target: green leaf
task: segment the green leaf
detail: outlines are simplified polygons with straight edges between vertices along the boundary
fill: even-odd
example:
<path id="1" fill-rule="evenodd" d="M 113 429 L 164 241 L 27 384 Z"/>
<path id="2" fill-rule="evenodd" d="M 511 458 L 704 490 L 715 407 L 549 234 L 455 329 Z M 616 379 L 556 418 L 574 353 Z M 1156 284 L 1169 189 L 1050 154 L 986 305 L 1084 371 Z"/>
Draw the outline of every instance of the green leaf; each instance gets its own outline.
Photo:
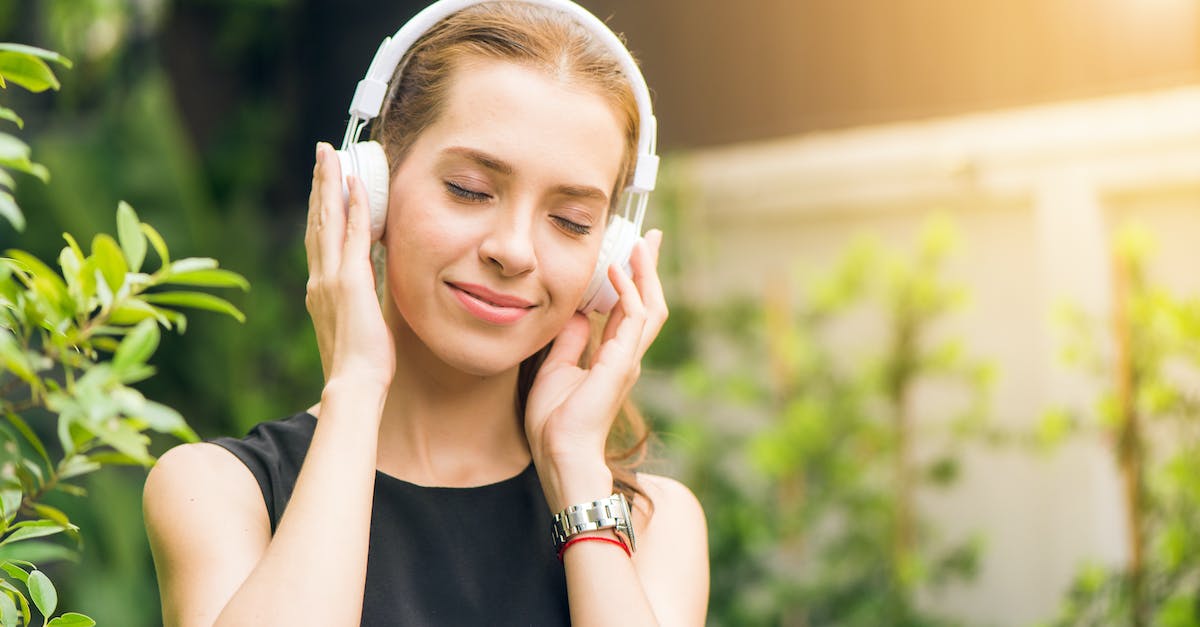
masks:
<path id="1" fill-rule="evenodd" d="M 97 468 L 104 466 L 114 465 L 129 466 L 143 466 L 142 461 L 121 453 L 113 451 L 101 451 L 103 452 L 93 453 L 88 456 L 90 460 L 100 465 Z"/>
<path id="2" fill-rule="evenodd" d="M 32 56 L 59 64 L 68 69 L 72 67 L 72 63 L 69 59 L 58 52 L 28 45 L 7 42 L 5 43 L 0 43 L 0 51 L 6 51 L 20 53 Z"/>
<path id="3" fill-rule="evenodd" d="M 90 313 L 95 307 L 94 301 L 97 294 L 96 267 L 92 259 L 82 257 L 73 246 L 63 247 L 59 257 L 59 263 L 67 283 L 68 291 L 77 308 L 74 315 L 85 315 Z"/>
<path id="4" fill-rule="evenodd" d="M 35 372 L 34 367 L 25 351 L 18 345 L 16 339 L 5 329 L 0 329 L 0 363 L 4 368 L 32 385 L 38 378 Z"/>
<path id="5" fill-rule="evenodd" d="M 0 568 L 1 568 L 12 577 L 23 583 L 26 583 L 28 579 L 28 572 L 8 560 L 0 562 Z"/>
<path id="6" fill-rule="evenodd" d="M 81 614 L 72 612 L 68 612 L 49 621 L 48 627 L 93 627 L 97 623 L 88 616 Z"/>
<path id="7" fill-rule="evenodd" d="M 67 528 L 52 521 L 41 520 L 37 521 L 25 521 L 13 526 L 15 530 L 2 540 L 0 540 L 0 546 L 17 542 L 31 538 L 42 537 L 56 534 L 67 530 Z"/>
<path id="8" fill-rule="evenodd" d="M 51 506 L 39 503 L 34 503 L 33 508 L 38 514 L 44 518 L 68 528 L 73 526 L 66 515 L 60 510 Z"/>
<path id="9" fill-rule="evenodd" d="M 140 419 L 152 430 L 162 433 L 169 433 L 183 440 L 190 442 L 198 441 L 198 436 L 187 424 L 181 414 L 167 405 L 147 400 L 143 404 L 138 414 L 131 414 L 131 417 Z"/>
<path id="10" fill-rule="evenodd" d="M 23 232 L 26 224 L 23 214 L 12 195 L 10 193 L 0 191 L 0 216 L 7 220 L 17 231 Z"/>
<path id="11" fill-rule="evenodd" d="M 163 267 L 169 267 L 171 262 L 168 249 L 161 235 L 151 225 L 144 223 L 140 223 L 139 227 L 153 246 L 160 259 L 160 261 Z"/>
<path id="12" fill-rule="evenodd" d="M 17 125 L 19 128 L 23 128 L 23 119 L 11 109 L 4 107 L 0 107 L 0 119 L 10 121 Z"/>
<path id="13" fill-rule="evenodd" d="M 49 171 L 43 166 L 30 161 L 30 148 L 24 141 L 8 133 L 0 133 L 0 166 L 27 173 L 36 177 L 45 182 L 49 182 Z"/>
<path id="14" fill-rule="evenodd" d="M 125 299 L 110 312 L 109 323 L 116 325 L 132 325 L 140 322 L 148 318 L 160 319 L 165 320 L 154 307 L 140 299 Z"/>
<path id="15" fill-rule="evenodd" d="M 59 470 L 59 475 L 60 479 L 67 479 L 92 472 L 99 469 L 101 465 L 89 456 L 74 454 L 60 463 Z"/>
<path id="16" fill-rule="evenodd" d="M 143 365 L 154 352 L 159 344 L 160 336 L 156 320 L 152 319 L 147 319 L 140 322 L 121 342 L 112 359 L 111 365 L 118 373 L 136 366 Z"/>
<path id="17" fill-rule="evenodd" d="M 29 443 L 48 465 L 51 463 L 47 452 L 42 442 L 23 419 L 18 414 L 8 411 L 5 416 L 8 420 Z"/>
<path id="18" fill-rule="evenodd" d="M 5 593 L 0 593 L 0 624 L 4 627 L 16 627 L 19 614 L 15 603 L 11 597 Z"/>
<path id="19" fill-rule="evenodd" d="M 213 311 L 229 315 L 240 322 L 245 322 L 244 314 L 227 301 L 207 293 L 195 292 L 163 292 L 161 293 L 147 294 L 143 296 L 147 302 L 163 305 L 194 308 Z"/>
<path id="20" fill-rule="evenodd" d="M 28 53 L 5 50 L 0 50 L 0 74 L 6 79 L 36 93 L 51 89 L 58 90 L 61 85 L 50 68 L 42 59 Z"/>
<path id="21" fill-rule="evenodd" d="M 96 235 L 92 243 L 92 258 L 96 264 L 109 288 L 115 293 L 124 283 L 125 275 L 128 270 L 123 253 L 117 243 L 111 236 L 102 233 Z"/>
<path id="22" fill-rule="evenodd" d="M 218 260 L 211 258 L 200 258 L 193 257 L 178 260 L 170 264 L 170 273 L 172 276 L 176 274 L 187 273 L 202 270 L 214 269 L 218 267 Z"/>
<path id="23" fill-rule="evenodd" d="M 28 626 L 31 622 L 31 618 L 32 614 L 30 608 L 29 603 L 23 593 L 13 585 L 7 581 L 0 580 L 0 588 L 9 591 L 9 596 L 13 597 L 20 605 L 20 610 L 21 624 Z"/>
<path id="24" fill-rule="evenodd" d="M 30 155 L 30 148 L 24 141 L 13 135 L 6 133 L 0 133 L 0 162 L 9 165 L 23 162 L 28 164 Z"/>
<path id="25" fill-rule="evenodd" d="M 127 369 L 118 372 L 119 381 L 124 384 L 134 383 L 140 381 L 150 378 L 156 373 L 156 369 L 152 366 L 145 365 L 133 366 Z"/>
<path id="26" fill-rule="evenodd" d="M 64 232 L 62 236 L 76 256 L 82 261 L 85 257 L 84 253 L 74 237 L 69 232 Z"/>
<path id="27" fill-rule="evenodd" d="M 131 206 L 124 201 L 120 201 L 117 213 L 118 236 L 120 244 L 129 268 L 134 272 L 139 271 L 144 260 L 147 246 L 146 237 L 139 227 L 140 223 L 135 212 Z"/>
<path id="28" fill-rule="evenodd" d="M 48 577 L 41 570 L 35 570 L 29 574 L 28 587 L 32 600 L 43 616 L 51 616 L 57 608 L 58 599 L 56 589 Z"/>
<path id="29" fill-rule="evenodd" d="M 18 267 L 35 277 L 44 279 L 50 283 L 54 291 L 65 295 L 67 290 L 65 283 L 59 274 L 36 257 L 22 250 L 10 249 L 4 253 L 9 257 L 18 262 Z"/>
<path id="30" fill-rule="evenodd" d="M 160 320 L 164 318 L 171 323 L 166 325 L 169 330 L 173 326 L 177 333 L 181 334 L 185 332 L 187 327 L 187 318 L 183 313 L 168 309 L 151 306 L 152 310 L 160 316 Z"/>
<path id="31" fill-rule="evenodd" d="M 147 447 L 150 439 L 123 422 L 114 427 L 90 427 L 91 431 L 103 442 L 111 446 L 118 451 L 136 460 L 144 466 L 151 466 L 154 460 L 149 454 Z"/>
<path id="32" fill-rule="evenodd" d="M 175 274 L 171 274 L 167 282 L 171 284 L 210 287 L 236 287 L 248 292 L 250 286 L 248 281 L 242 276 L 229 270 L 219 269 L 211 269 L 207 270 L 200 270 Z"/>
<path id="33" fill-rule="evenodd" d="M 23 493 L 19 490 L 0 490 L 0 513 L 6 521 L 11 521 L 18 511 L 23 498 Z"/>

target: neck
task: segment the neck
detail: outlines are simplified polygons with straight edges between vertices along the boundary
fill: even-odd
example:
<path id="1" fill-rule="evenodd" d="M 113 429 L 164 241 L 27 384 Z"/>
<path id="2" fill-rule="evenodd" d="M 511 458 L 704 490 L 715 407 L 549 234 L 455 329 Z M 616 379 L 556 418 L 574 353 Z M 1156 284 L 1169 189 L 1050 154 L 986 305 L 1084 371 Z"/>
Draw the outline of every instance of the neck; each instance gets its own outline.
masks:
<path id="1" fill-rule="evenodd" d="M 395 310 L 390 298 L 385 298 L 384 312 L 395 338 L 397 361 L 396 370 L 382 414 L 379 431 L 378 468 L 385 473 L 418 485 L 460 487 L 489 484 L 516 475 L 527 466 L 531 458 L 522 420 L 516 410 L 516 390 L 518 367 L 492 376 L 473 375 L 453 368 L 434 355 Z"/>

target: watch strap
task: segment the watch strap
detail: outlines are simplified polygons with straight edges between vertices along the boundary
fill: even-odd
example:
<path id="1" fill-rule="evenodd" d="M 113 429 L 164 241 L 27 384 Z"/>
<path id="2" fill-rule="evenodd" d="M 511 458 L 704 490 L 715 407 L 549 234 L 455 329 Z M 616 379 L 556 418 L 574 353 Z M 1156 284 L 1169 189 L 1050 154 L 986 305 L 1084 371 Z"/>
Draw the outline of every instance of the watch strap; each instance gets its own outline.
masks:
<path id="1" fill-rule="evenodd" d="M 552 522 L 552 533 L 556 550 L 561 548 L 570 538 L 584 532 L 612 528 L 627 538 L 631 550 L 637 550 L 628 503 L 623 494 L 618 492 L 606 498 L 570 506 L 554 515 Z"/>

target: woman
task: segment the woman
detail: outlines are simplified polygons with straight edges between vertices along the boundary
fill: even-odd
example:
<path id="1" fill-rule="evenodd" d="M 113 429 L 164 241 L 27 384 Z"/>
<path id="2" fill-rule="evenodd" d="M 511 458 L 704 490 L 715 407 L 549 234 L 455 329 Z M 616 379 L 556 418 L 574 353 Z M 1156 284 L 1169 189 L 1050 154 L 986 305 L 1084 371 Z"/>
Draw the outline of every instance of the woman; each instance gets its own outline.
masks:
<path id="1" fill-rule="evenodd" d="M 701 506 L 682 484 L 622 467 L 608 442 L 622 405 L 639 372 L 639 362 L 668 315 L 655 267 L 662 233 L 651 231 L 636 245 L 630 258 L 631 276 L 615 265 L 607 272 L 620 298 L 591 352 L 588 319 L 577 311 L 600 253 L 606 218 L 633 169 L 639 121 L 631 90 L 611 52 L 562 11 L 517 2 L 491 2 L 446 17 L 415 44 L 374 134 L 382 144 L 390 167 L 379 299 L 371 264 L 367 191 L 356 177 L 347 177 L 349 200 L 343 203 L 341 168 L 331 145 L 318 144 L 305 241 L 310 275 L 306 303 L 316 330 L 326 382 L 318 404 L 288 419 L 260 424 L 247 438 L 183 445 L 165 453 L 147 479 L 143 507 L 158 574 L 165 625 L 702 625 L 708 590 L 706 534 Z M 552 515 L 565 526 L 574 506 L 619 501 L 615 491 L 632 501 L 632 528 L 572 529 L 552 541 Z"/>

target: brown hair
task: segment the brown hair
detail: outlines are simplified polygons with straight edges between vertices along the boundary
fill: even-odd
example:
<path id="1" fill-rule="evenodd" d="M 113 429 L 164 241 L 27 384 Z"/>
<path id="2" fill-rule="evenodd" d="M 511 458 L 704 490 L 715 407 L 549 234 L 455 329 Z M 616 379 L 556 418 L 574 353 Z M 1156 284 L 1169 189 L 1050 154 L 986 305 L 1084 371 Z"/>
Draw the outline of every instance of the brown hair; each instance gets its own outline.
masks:
<path id="1" fill-rule="evenodd" d="M 566 13 L 546 7 L 516 1 L 479 4 L 455 13 L 440 21 L 416 41 L 398 67 L 390 85 L 390 97 L 370 136 L 383 145 L 393 176 L 419 134 L 435 122 L 441 114 L 453 72 L 471 57 L 522 63 L 559 80 L 587 87 L 607 99 L 624 122 L 625 157 L 611 196 L 616 203 L 635 166 L 639 113 L 630 82 L 612 51 Z M 637 480 L 636 469 L 646 457 L 650 432 L 644 419 L 633 403 L 626 399 L 607 438 L 606 459 L 617 488 L 631 500 L 638 494 L 652 504 Z M 519 368 L 516 410 L 522 417 L 532 383 L 548 352 L 549 345 L 523 361 Z M 592 338 L 582 360 L 587 363 L 599 344 L 599 328 L 593 319 Z M 378 263 L 382 247 L 377 247 L 372 254 Z M 376 278 L 384 276 L 377 267 Z"/>

